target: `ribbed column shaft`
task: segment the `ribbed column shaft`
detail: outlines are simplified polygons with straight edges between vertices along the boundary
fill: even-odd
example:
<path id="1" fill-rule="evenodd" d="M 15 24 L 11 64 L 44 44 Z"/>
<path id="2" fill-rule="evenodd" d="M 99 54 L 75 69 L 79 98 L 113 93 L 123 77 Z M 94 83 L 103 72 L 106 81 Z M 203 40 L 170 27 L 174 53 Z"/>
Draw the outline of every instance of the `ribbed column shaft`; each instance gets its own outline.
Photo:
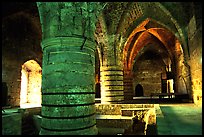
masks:
<path id="1" fill-rule="evenodd" d="M 116 66 L 102 66 L 100 69 L 101 91 L 101 103 L 104 104 L 109 104 L 120 103 L 124 100 L 123 87 L 123 71 L 120 67 Z"/>
<path id="2" fill-rule="evenodd" d="M 80 38 L 70 37 L 62 38 L 54 38 L 46 39 L 42 42 L 43 54 L 42 81 L 42 113 L 41 111 L 42 119 L 41 126 L 40 135 L 96 135 L 98 132 L 96 127 L 95 108 L 95 87 L 94 83 L 95 79 L 95 56 L 94 43 L 88 40 L 84 44 L 84 39 Z M 84 45 L 82 49 L 83 43 Z"/>
<path id="3" fill-rule="evenodd" d="M 133 99 L 133 80 L 132 75 L 130 71 L 124 71 L 124 100 L 129 100 Z"/>

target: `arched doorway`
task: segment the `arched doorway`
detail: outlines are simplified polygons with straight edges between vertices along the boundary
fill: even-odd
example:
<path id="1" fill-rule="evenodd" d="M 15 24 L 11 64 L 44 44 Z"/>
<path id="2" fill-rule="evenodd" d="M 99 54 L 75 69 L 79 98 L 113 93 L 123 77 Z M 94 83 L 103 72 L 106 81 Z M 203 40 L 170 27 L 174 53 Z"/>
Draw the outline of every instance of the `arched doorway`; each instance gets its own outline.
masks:
<path id="1" fill-rule="evenodd" d="M 21 84 L 20 101 L 20 107 L 22 108 L 33 107 L 37 107 L 41 106 L 41 86 L 42 76 L 41 72 L 42 70 L 40 66 L 37 62 L 33 60 L 30 60 L 26 62 L 22 65 L 21 76 Z"/>
<path id="2" fill-rule="evenodd" d="M 135 88 L 135 96 L 138 97 L 144 96 L 143 89 L 143 88 L 141 84 L 137 84 Z"/>

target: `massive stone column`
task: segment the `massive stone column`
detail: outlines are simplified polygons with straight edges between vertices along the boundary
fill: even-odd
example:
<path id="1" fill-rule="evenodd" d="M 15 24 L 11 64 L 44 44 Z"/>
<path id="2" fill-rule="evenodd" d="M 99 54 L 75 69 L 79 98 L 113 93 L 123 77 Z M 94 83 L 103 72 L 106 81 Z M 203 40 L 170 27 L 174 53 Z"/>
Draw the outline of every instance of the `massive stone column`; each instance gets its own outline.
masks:
<path id="1" fill-rule="evenodd" d="M 95 108 L 95 47 L 93 38 L 94 22 L 91 22 L 96 18 L 93 11 L 96 7 L 92 4 L 84 2 L 51 2 L 49 3 L 43 2 L 38 4 L 37 2 L 39 10 L 42 27 L 43 36 L 42 45 L 43 54 L 42 75 L 42 113 L 41 111 L 42 118 L 40 135 L 94 135 L 99 134 L 96 127 Z"/>
<path id="2" fill-rule="evenodd" d="M 95 103 L 94 80 L 95 82 L 94 71 L 95 61 L 94 50 L 87 45 L 93 45 L 91 41 L 86 42 L 87 46 L 86 44 L 81 51 L 81 46 L 83 42 L 82 38 L 67 37 L 69 38 L 55 38 L 47 39 L 42 42 L 43 50 L 43 61 L 42 84 L 42 121 L 40 134 L 46 135 L 49 134 L 57 134 L 55 135 L 64 134 L 97 134 L 96 126 L 95 113 Z"/>
<path id="3" fill-rule="evenodd" d="M 121 67 L 117 66 L 104 66 L 99 69 L 101 69 L 100 71 L 101 79 L 100 77 L 101 83 L 101 103 L 104 104 L 109 104 L 120 103 L 124 100 L 123 87 L 123 71 Z"/>
<path id="4" fill-rule="evenodd" d="M 122 58 L 120 49 L 115 47 L 119 47 L 120 42 L 116 41 L 120 38 L 116 35 L 106 35 L 106 40 L 105 38 L 106 43 L 104 43 L 104 48 L 103 53 L 102 64 L 100 67 L 100 71 L 101 91 L 101 103 L 106 104 L 113 104 L 122 103 L 124 100 L 124 96 L 123 89 L 124 91 L 123 84 L 123 70 L 121 58 Z"/>

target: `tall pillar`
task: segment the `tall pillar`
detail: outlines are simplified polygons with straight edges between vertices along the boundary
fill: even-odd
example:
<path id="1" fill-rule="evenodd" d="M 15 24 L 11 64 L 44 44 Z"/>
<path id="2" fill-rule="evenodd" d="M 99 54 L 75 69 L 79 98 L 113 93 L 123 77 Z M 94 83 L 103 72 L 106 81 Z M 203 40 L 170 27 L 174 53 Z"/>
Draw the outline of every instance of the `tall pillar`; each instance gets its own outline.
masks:
<path id="1" fill-rule="evenodd" d="M 95 79 L 94 74 L 95 58 L 95 54 L 94 49 L 91 48 L 92 42 L 87 40 L 86 44 L 91 46 L 89 47 L 84 47 L 82 51 L 80 45 L 84 42 L 82 38 L 74 38 L 69 37 L 65 38 L 53 38 L 47 39 L 42 42 L 43 50 L 43 58 L 42 81 L 42 121 L 40 135 L 66 135 L 93 134 L 97 134 L 95 114 L 95 91 L 94 93 L 95 87 L 94 83 Z"/>
<path id="2" fill-rule="evenodd" d="M 43 54 L 42 75 L 42 109 L 41 113 L 42 117 L 40 135 L 97 135 L 98 133 L 96 126 L 95 109 L 95 43 L 93 39 L 93 32 L 95 28 L 94 22 L 96 18 L 95 11 L 97 3 L 77 2 L 39 2 L 38 5 L 42 27 L 43 36 L 42 45 Z"/>
<path id="3" fill-rule="evenodd" d="M 124 70 L 124 100 L 132 100 L 133 98 L 133 94 L 134 90 L 133 89 L 133 79 L 132 74 L 130 70 Z"/>
<path id="4" fill-rule="evenodd" d="M 102 66 L 100 69 L 101 79 L 100 77 L 101 83 L 101 103 L 104 104 L 111 104 L 120 103 L 124 100 L 123 87 L 123 71 L 121 67 L 117 66 Z"/>

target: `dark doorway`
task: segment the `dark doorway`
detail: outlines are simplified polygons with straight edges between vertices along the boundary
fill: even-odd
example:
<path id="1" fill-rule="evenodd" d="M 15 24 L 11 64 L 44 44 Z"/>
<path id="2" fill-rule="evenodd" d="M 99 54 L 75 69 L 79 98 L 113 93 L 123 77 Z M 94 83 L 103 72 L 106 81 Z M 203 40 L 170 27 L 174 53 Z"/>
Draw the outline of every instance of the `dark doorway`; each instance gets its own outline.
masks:
<path id="1" fill-rule="evenodd" d="M 162 79 L 161 83 L 162 81 L 162 93 L 167 93 L 167 80 L 166 79 Z"/>
<path id="2" fill-rule="evenodd" d="M 100 98 L 101 97 L 100 92 L 100 83 L 97 83 L 95 86 L 95 98 Z"/>
<path id="3" fill-rule="evenodd" d="M 135 88 L 135 96 L 138 97 L 143 96 L 144 95 L 143 90 L 143 88 L 141 84 L 137 84 L 137 86 Z"/>
<path id="4" fill-rule="evenodd" d="M 8 90 L 6 82 L 2 82 L 2 107 L 7 106 L 7 100 L 8 94 Z"/>

